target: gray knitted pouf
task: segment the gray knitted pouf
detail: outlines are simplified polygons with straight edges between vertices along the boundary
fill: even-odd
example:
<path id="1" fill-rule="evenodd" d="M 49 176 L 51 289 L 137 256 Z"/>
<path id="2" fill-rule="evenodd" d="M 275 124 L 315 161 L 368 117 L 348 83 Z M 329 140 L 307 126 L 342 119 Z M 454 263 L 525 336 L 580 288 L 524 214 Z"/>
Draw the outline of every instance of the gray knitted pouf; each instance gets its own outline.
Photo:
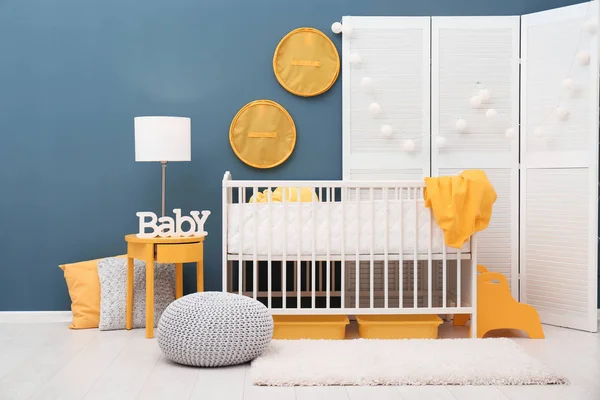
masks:
<path id="1" fill-rule="evenodd" d="M 261 303 L 249 297 L 223 292 L 203 292 L 188 295 L 172 302 L 164 311 L 159 322 L 156 335 L 159 346 L 166 357 L 177 363 L 194 366 L 211 367 L 233 365 L 248 362 L 259 356 L 265 350 L 272 338 L 273 330 L 273 320 L 267 308 Z"/>

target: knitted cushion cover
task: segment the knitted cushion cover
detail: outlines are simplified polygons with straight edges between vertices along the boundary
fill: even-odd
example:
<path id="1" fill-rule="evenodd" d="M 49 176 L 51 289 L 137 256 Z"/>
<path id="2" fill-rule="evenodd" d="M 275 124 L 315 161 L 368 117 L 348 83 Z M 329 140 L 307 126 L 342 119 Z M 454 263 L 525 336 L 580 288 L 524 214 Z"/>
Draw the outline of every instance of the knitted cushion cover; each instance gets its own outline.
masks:
<path id="1" fill-rule="evenodd" d="M 251 361 L 262 353 L 271 341 L 273 332 L 273 320 L 267 308 L 261 303 L 249 297 L 223 292 L 206 292 L 187 295 L 171 303 L 164 312 L 159 322 L 157 332 L 157 341 L 165 356 L 175 362 L 187 365 L 209 367 L 233 365 Z"/>
<path id="2" fill-rule="evenodd" d="M 126 295 L 127 273 L 127 258 L 116 258 L 112 257 L 98 261 L 98 273 L 100 280 L 100 315 L 99 330 L 110 330 L 125 329 L 126 321 Z M 156 326 L 164 310 L 175 298 L 175 264 L 163 264 L 155 263 L 155 286 L 154 295 L 155 299 L 154 320 L 154 326 Z M 138 260 L 134 260 L 134 291 L 133 314 L 133 328 L 145 328 L 145 321 L 146 291 L 145 262 Z"/>

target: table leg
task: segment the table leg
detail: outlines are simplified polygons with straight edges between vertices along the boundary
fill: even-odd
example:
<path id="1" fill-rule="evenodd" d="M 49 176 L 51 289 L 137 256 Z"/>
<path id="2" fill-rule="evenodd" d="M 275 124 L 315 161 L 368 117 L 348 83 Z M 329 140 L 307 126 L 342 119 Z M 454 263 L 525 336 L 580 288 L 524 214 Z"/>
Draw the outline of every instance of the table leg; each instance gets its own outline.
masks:
<path id="1" fill-rule="evenodd" d="M 126 329 L 131 331 L 132 327 L 133 308 L 134 276 L 134 259 L 128 256 L 127 276 L 127 280 L 126 311 Z"/>
<path id="2" fill-rule="evenodd" d="M 146 338 L 154 338 L 154 244 L 146 245 L 146 252 L 147 254 L 145 258 L 146 260 Z"/>
<path id="3" fill-rule="evenodd" d="M 196 265 L 197 281 L 197 292 L 203 292 L 204 290 L 204 282 L 203 263 L 203 259 L 197 261 Z"/>
<path id="4" fill-rule="evenodd" d="M 183 264 L 181 263 L 176 263 L 175 266 L 175 272 L 176 292 L 176 296 L 175 294 L 176 299 L 177 299 L 183 296 Z"/>

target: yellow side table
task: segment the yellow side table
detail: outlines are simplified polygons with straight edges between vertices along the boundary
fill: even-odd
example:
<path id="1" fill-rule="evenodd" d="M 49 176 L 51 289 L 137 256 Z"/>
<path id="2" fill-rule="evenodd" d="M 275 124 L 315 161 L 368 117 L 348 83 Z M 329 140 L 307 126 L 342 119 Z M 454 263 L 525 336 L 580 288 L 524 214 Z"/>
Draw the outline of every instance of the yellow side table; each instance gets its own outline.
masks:
<path id="1" fill-rule="evenodd" d="M 197 291 L 201 293 L 204 289 L 203 260 L 203 246 L 204 236 L 165 238 L 158 237 L 147 239 L 139 238 L 134 234 L 126 235 L 128 264 L 127 275 L 126 320 L 126 329 L 132 329 L 133 309 L 134 259 L 145 261 L 146 265 L 146 338 L 154 338 L 154 262 L 165 263 L 175 263 L 176 269 L 176 298 L 180 298 L 183 294 L 183 263 L 195 262 L 197 274 Z"/>

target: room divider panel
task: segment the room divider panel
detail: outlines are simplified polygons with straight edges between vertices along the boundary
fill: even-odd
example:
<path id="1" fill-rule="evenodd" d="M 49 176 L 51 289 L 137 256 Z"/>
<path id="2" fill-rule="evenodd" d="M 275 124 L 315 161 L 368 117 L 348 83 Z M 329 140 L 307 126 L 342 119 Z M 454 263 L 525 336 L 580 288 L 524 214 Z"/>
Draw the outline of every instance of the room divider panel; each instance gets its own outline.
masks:
<path id="1" fill-rule="evenodd" d="M 343 179 L 401 180 L 458 173 L 465 169 L 484 169 L 499 195 L 489 228 L 479 236 L 479 261 L 490 270 L 504 273 L 510 281 L 513 296 L 536 307 L 543 322 L 597 332 L 598 94 L 598 2 L 594 1 L 523 16 L 477 17 L 343 17 L 343 24 L 352 27 L 352 33 L 343 37 Z"/>

